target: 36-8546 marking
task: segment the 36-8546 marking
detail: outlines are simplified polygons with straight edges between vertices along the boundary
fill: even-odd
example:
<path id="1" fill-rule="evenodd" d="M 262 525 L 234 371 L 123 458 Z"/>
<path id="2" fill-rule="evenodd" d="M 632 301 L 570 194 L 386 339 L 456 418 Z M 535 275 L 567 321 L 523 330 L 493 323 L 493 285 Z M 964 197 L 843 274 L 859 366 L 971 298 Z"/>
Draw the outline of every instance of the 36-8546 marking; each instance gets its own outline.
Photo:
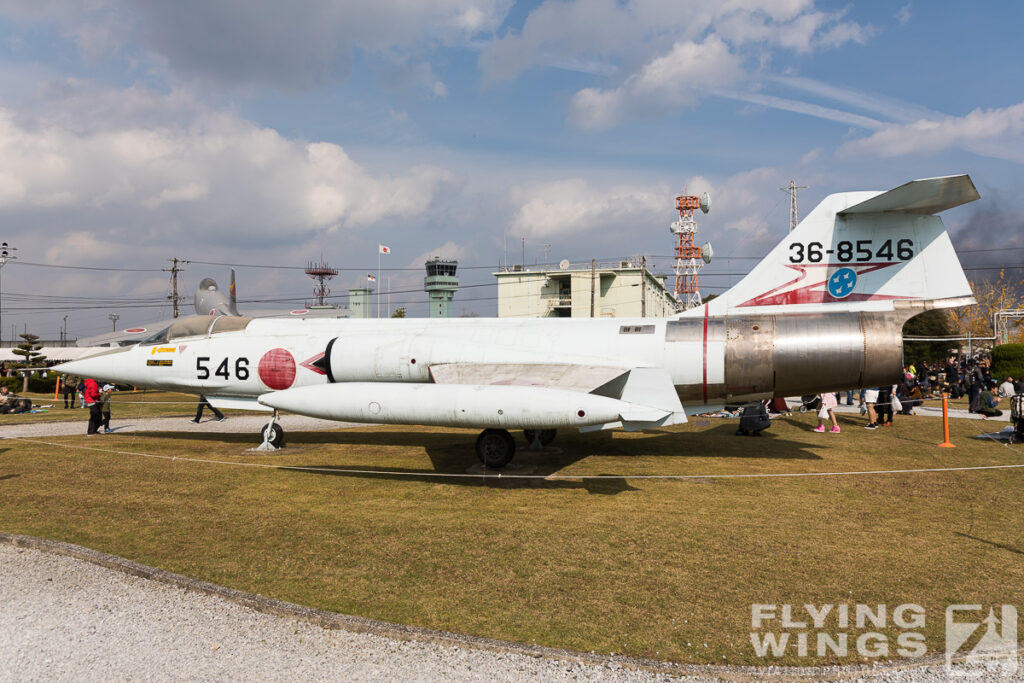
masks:
<path id="1" fill-rule="evenodd" d="M 846 240 L 838 242 L 833 249 L 825 250 L 822 242 L 794 242 L 789 245 L 790 252 L 789 259 L 791 263 L 809 262 L 814 263 L 821 262 L 825 257 L 834 255 L 839 262 L 867 262 L 873 259 L 909 261 L 914 255 L 913 240 L 909 239 L 892 240 L 888 239 L 876 246 L 875 240 L 866 239 L 853 241 Z"/>

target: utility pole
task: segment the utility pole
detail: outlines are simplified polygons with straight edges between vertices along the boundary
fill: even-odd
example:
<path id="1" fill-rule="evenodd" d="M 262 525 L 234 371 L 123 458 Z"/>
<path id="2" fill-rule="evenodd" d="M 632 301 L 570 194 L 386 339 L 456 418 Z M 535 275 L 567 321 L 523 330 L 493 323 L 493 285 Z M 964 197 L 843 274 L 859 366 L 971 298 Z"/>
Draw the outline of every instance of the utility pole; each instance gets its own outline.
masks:
<path id="1" fill-rule="evenodd" d="M 807 186 L 795 186 L 795 180 L 791 180 L 789 186 L 790 187 L 778 188 L 782 191 L 790 194 L 790 233 L 794 230 L 799 222 L 797 198 L 797 190 L 802 189 L 808 189 Z"/>
<path id="2" fill-rule="evenodd" d="M 641 316 L 642 318 L 646 317 L 646 275 L 647 271 L 646 260 L 646 256 L 643 256 L 641 261 L 642 265 L 641 272 Z"/>
<path id="3" fill-rule="evenodd" d="M 64 345 L 67 341 L 67 322 L 68 314 L 63 317 L 63 324 L 61 332 L 61 340 Z"/>
<path id="4" fill-rule="evenodd" d="M 179 267 L 179 263 L 184 263 L 185 261 L 175 257 L 171 259 L 172 267 L 167 269 L 163 269 L 163 272 L 171 272 L 172 293 L 170 297 L 172 301 L 173 318 L 179 318 L 179 313 L 178 278 L 178 274 L 184 270 Z"/>
<path id="5" fill-rule="evenodd" d="M 9 260 L 18 258 L 11 252 L 17 251 L 17 248 L 9 246 L 7 242 L 3 242 L 0 246 L 0 271 Z M 2 289 L 0 289 L 0 342 L 2 342 Z M 12 329 L 12 344 L 15 337 L 14 331 Z"/>
<path id="6" fill-rule="evenodd" d="M 596 263 L 596 259 L 592 258 L 591 279 L 590 313 L 591 318 L 595 318 L 595 293 Z"/>
<path id="7" fill-rule="evenodd" d="M 116 333 L 117 320 L 121 317 L 117 314 L 108 314 L 108 318 L 112 321 L 112 331 Z"/>

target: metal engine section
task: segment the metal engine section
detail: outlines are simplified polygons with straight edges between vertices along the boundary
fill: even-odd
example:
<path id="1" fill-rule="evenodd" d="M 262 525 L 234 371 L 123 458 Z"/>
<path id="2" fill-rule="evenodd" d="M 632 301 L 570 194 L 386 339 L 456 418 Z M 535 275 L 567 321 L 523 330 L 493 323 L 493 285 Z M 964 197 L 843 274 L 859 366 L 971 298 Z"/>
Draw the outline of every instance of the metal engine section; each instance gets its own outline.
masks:
<path id="1" fill-rule="evenodd" d="M 692 385 L 676 387 L 682 402 L 690 404 L 709 402 L 716 399 L 736 402 L 895 383 L 898 379 L 902 366 L 902 313 L 845 312 L 804 314 L 731 316 L 724 318 L 675 320 L 667 323 L 666 342 L 699 342 L 706 349 L 717 344 L 724 345 L 724 384 Z"/>

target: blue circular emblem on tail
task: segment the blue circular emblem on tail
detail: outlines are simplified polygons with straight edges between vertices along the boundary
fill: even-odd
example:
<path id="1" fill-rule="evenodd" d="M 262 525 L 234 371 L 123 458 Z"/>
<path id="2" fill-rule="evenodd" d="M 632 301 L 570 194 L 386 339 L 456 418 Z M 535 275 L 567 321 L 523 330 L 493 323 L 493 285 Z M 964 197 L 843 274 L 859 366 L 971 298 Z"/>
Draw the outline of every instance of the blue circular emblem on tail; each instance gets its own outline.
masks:
<path id="1" fill-rule="evenodd" d="M 829 278 L 827 284 L 827 290 L 830 295 L 837 299 L 841 299 L 850 295 L 854 290 L 857 280 L 857 276 L 853 269 L 845 267 L 834 272 Z"/>

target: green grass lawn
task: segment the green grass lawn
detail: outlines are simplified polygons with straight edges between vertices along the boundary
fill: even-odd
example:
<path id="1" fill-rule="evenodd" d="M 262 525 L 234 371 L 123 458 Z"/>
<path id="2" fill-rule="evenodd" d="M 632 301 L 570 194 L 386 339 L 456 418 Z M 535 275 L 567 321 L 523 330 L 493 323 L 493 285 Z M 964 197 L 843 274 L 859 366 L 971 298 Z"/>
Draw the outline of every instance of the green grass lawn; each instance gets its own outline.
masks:
<path id="1" fill-rule="evenodd" d="M 812 433 L 813 414 L 778 419 L 762 438 L 736 437 L 734 421 L 701 420 L 651 433 L 559 434 L 556 455 L 517 454 L 521 470 L 560 479 L 425 478 L 422 473 L 463 473 L 475 462 L 473 430 L 389 426 L 288 434 L 289 449 L 275 455 L 246 453 L 252 435 L 174 433 L 45 439 L 53 445 L 13 441 L 0 442 L 0 530 L 72 542 L 215 583 L 309 606 L 418 626 L 589 651 L 625 653 L 680 662 L 746 664 L 824 664 L 838 659 L 759 659 L 750 645 L 751 603 L 924 605 L 929 654 L 942 653 L 943 610 L 948 603 L 1024 604 L 1024 469 L 799 478 L 654 480 L 617 478 L 573 479 L 569 476 L 637 474 L 769 474 L 1024 464 L 1024 448 L 968 438 L 1004 424 L 965 420 L 952 422 L 953 449 L 938 448 L 942 423 L 934 418 L 897 416 L 896 426 L 868 432 L 860 416 L 842 416 L 840 435 Z M 133 453 L 281 466 L 262 468 L 139 457 Z"/>

